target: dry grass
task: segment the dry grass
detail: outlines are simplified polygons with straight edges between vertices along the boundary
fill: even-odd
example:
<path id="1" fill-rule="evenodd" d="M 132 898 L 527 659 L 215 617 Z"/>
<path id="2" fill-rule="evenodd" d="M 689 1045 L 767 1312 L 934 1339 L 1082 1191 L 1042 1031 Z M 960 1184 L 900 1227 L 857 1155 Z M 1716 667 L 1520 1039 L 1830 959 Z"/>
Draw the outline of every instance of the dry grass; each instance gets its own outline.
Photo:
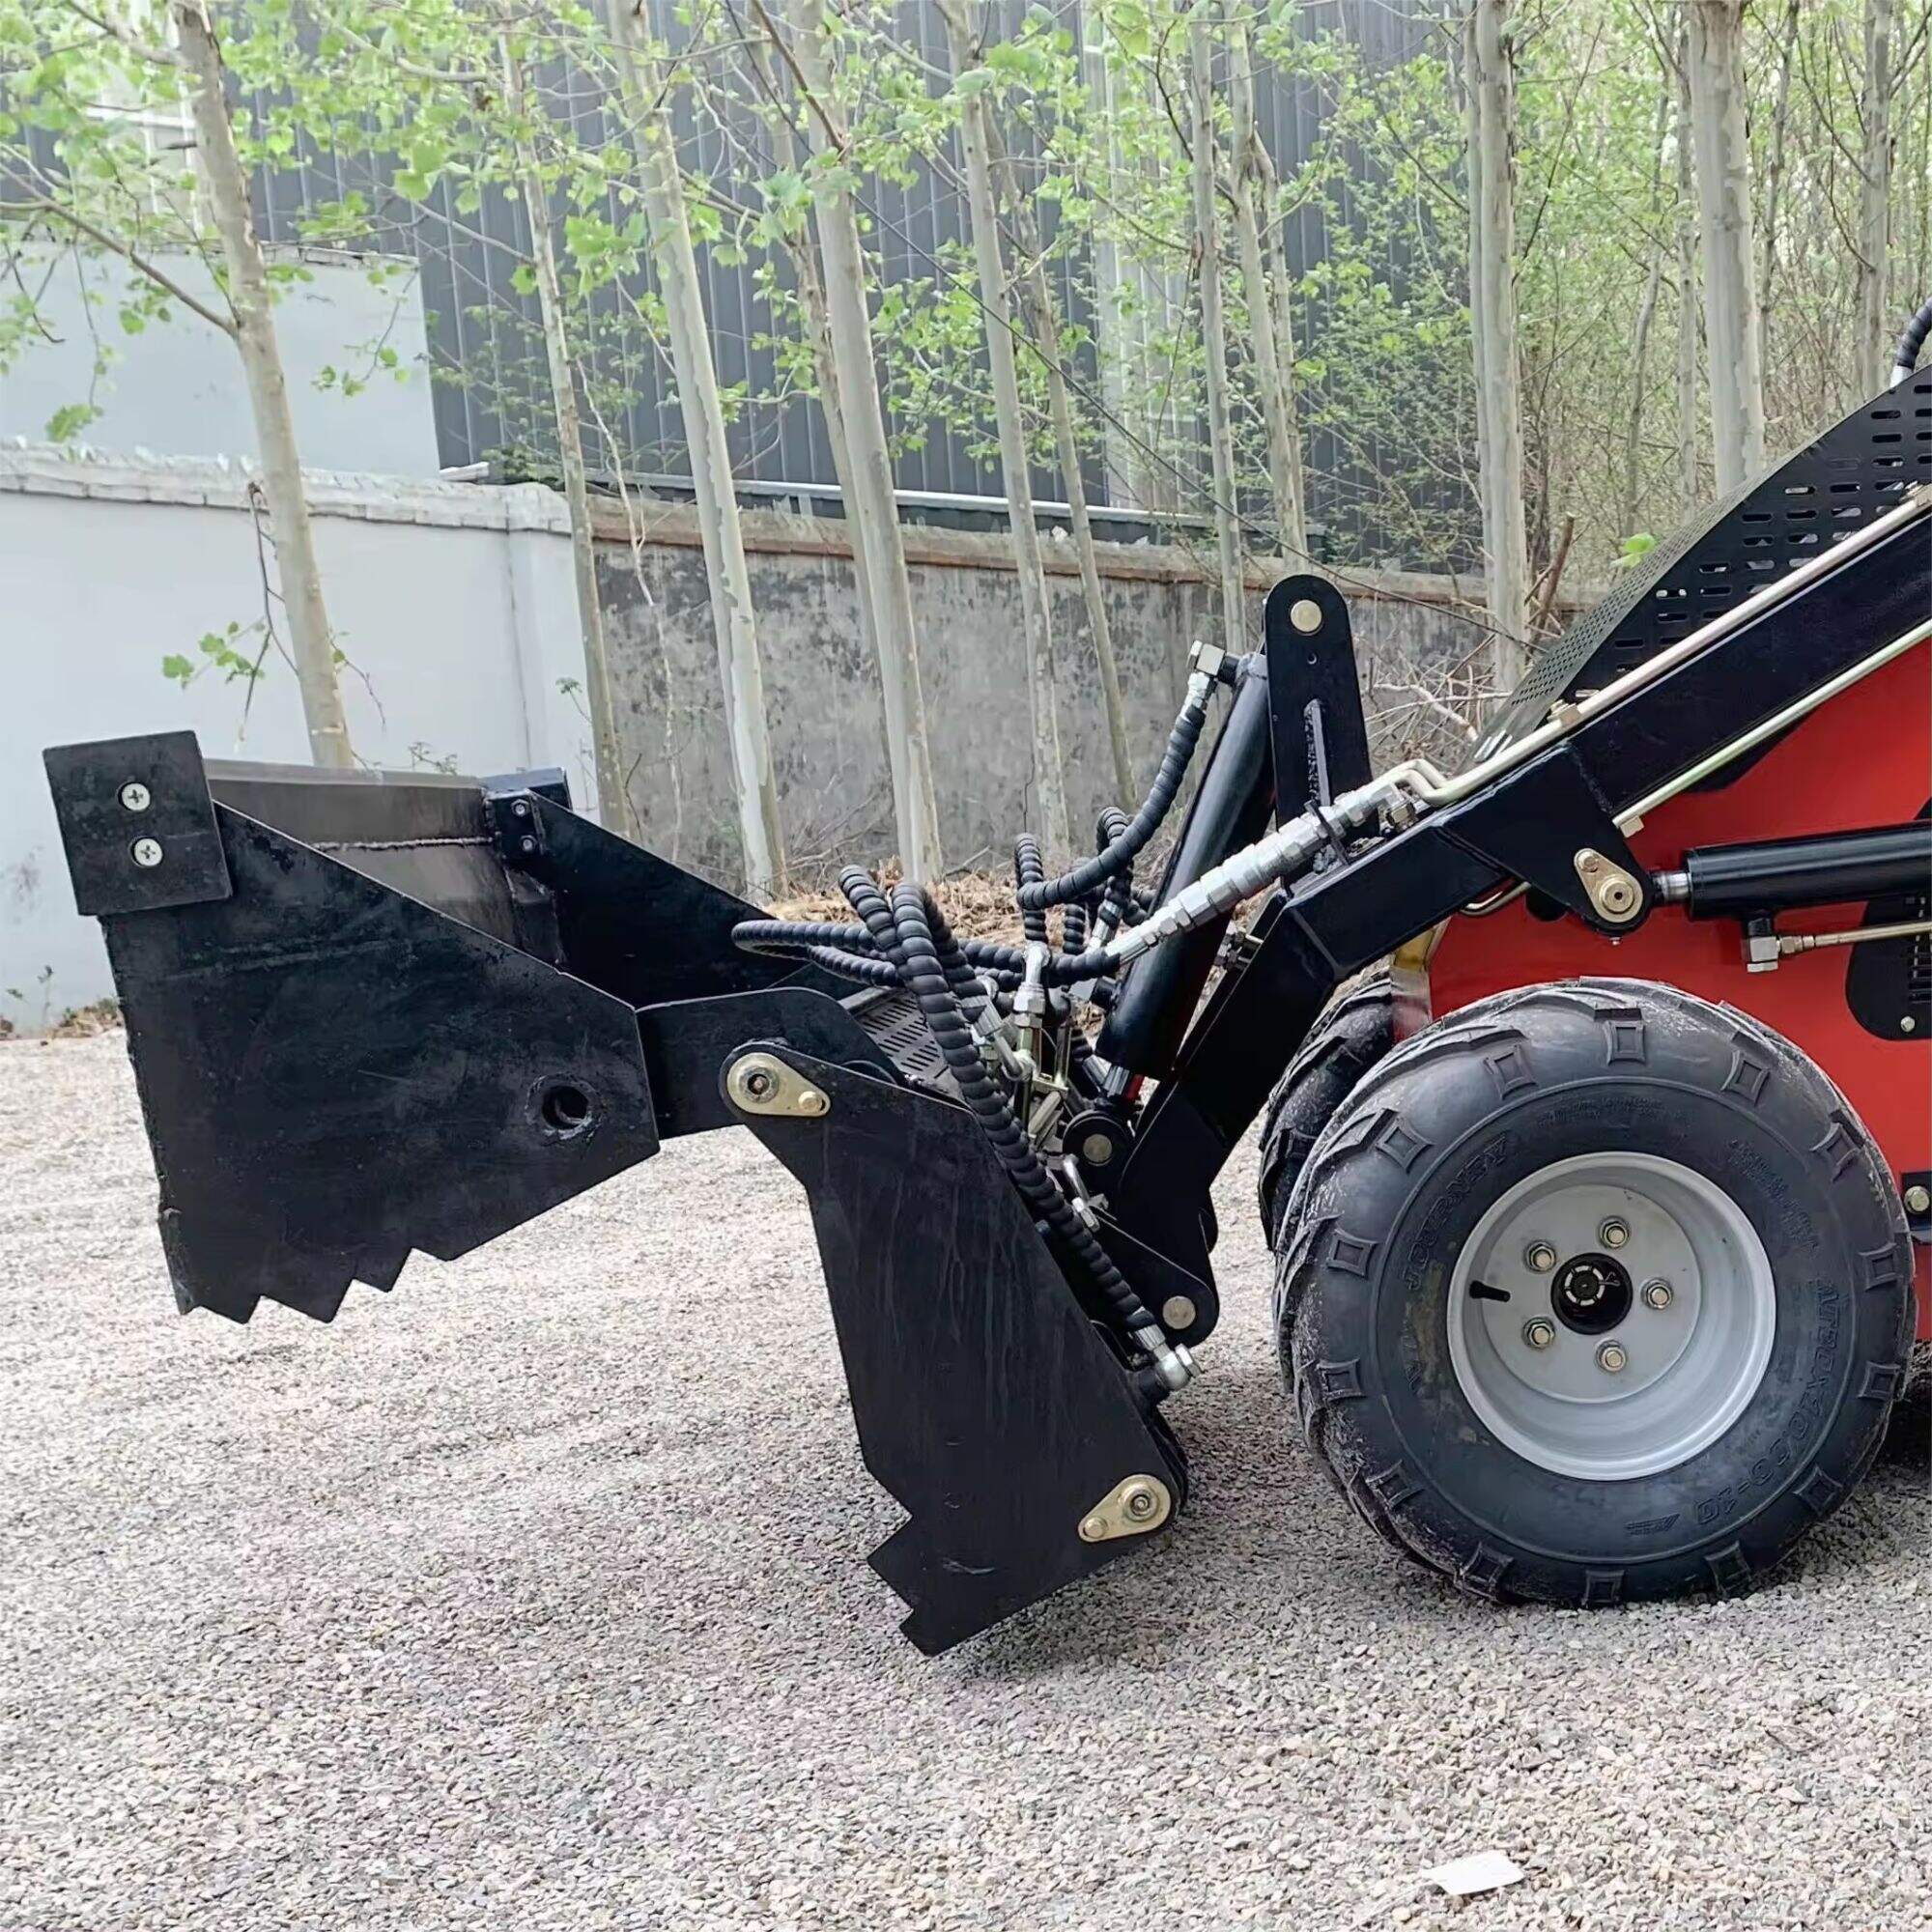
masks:
<path id="1" fill-rule="evenodd" d="M 1020 944 L 1023 937 L 1010 881 L 987 872 L 964 871 L 941 880 L 932 893 L 950 924 L 957 935 Z M 848 923 L 854 916 L 842 894 L 835 888 L 800 894 L 774 901 L 769 908 L 773 917 L 785 920 Z M 890 888 L 900 876 L 895 861 L 880 867 L 875 875 L 883 887 Z"/>

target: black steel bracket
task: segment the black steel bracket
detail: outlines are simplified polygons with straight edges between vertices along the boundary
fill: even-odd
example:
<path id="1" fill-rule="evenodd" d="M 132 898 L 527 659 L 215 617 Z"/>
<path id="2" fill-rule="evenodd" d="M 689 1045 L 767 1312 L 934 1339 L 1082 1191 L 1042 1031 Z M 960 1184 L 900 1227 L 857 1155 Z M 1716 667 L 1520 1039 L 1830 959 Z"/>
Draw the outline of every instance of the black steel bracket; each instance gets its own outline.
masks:
<path id="1" fill-rule="evenodd" d="M 938 1653 L 1131 1551 L 1144 1535 L 1087 1541 L 1079 1526 L 1124 1478 L 1155 1477 L 1169 1495 L 1168 1523 L 1185 1503 L 1186 1466 L 1181 1451 L 1119 1357 L 1082 1311 L 978 1125 L 958 1105 L 787 1049 L 782 1058 L 830 1098 L 820 1119 L 747 1115 L 745 1123 L 807 1188 L 862 1453 L 869 1472 L 908 1511 L 909 1520 L 872 1553 L 872 1567 L 911 1607 L 902 1630 L 923 1653 Z"/>

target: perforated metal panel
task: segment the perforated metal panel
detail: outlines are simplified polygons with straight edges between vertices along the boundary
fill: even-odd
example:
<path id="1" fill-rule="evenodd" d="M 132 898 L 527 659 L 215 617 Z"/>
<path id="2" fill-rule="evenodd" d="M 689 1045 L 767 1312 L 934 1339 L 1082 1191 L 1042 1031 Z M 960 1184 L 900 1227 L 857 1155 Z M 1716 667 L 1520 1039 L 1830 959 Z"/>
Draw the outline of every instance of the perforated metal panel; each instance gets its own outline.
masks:
<path id="1" fill-rule="evenodd" d="M 1605 686 L 1675 640 L 1883 512 L 1912 484 L 1932 475 L 1932 370 L 1926 370 L 1857 410 L 1774 470 L 1733 494 L 1658 546 L 1616 589 L 1542 653 L 1517 690 L 1491 744 L 1518 738 L 1543 720 L 1555 700 Z"/>

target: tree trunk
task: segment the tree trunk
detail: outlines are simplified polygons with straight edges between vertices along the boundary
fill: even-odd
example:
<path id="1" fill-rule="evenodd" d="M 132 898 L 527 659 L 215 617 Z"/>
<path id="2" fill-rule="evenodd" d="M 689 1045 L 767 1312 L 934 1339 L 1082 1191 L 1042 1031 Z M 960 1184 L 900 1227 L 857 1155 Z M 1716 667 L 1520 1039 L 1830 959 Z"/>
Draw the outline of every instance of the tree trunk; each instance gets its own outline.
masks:
<path id="1" fill-rule="evenodd" d="M 1243 571 L 1229 403 L 1216 188 L 1219 148 L 1213 120 L 1212 46 L 1206 9 L 1210 0 L 1198 0 L 1189 19 L 1192 164 L 1208 412 L 1223 626 L 1222 647 L 1233 654 L 1244 650 L 1246 634 Z"/>
<path id="2" fill-rule="evenodd" d="M 1489 576 L 1488 607 L 1492 627 L 1491 676 L 1493 697 L 1514 690 L 1527 665 L 1522 637 L 1530 586 L 1522 483 L 1523 464 L 1515 278 L 1513 156 L 1516 135 L 1513 55 L 1508 36 L 1510 0 L 1477 0 L 1466 22 L 1464 44 L 1468 95 L 1471 317 L 1479 426 L 1480 491 Z"/>
<path id="3" fill-rule="evenodd" d="M 598 588 L 585 464 L 564 299 L 557 269 L 549 204 L 537 153 L 526 132 L 514 140 L 515 170 L 531 235 L 531 259 L 557 432 L 559 462 L 570 526 L 574 582 L 584 652 L 586 706 L 590 721 L 600 820 L 606 827 L 628 836 L 634 825 L 611 684 L 606 635 Z M 504 84 L 504 103 L 514 120 L 525 123 L 529 113 L 525 71 L 506 33 L 497 41 Z"/>
<path id="4" fill-rule="evenodd" d="M 1251 46 L 1246 21 L 1236 14 L 1231 27 L 1232 183 L 1236 225 L 1247 308 L 1253 368 L 1267 442 L 1269 482 L 1280 544 L 1286 554 L 1306 560 L 1308 550 L 1296 402 L 1293 390 L 1292 344 L 1285 351 L 1277 336 L 1278 308 L 1263 236 L 1274 224 L 1267 201 L 1269 172 L 1257 129 Z"/>
<path id="5" fill-rule="evenodd" d="M 653 259 L 657 268 L 706 565 L 748 893 L 756 899 L 780 888 L 786 877 L 784 843 L 769 736 L 761 655 L 724 418 L 676 155 L 658 60 L 634 0 L 613 0 L 611 14 L 619 83 L 639 165 Z"/>
<path id="6" fill-rule="evenodd" d="M 224 86 L 223 63 L 209 15 L 198 0 L 174 0 L 172 12 L 186 73 L 200 176 L 213 210 L 228 279 L 227 293 L 259 450 L 262 488 L 273 538 L 276 570 L 312 757 L 317 766 L 351 767 L 355 762 L 337 672 L 336 652 L 326 606 L 273 316 L 267 267 L 252 221 L 248 176 L 237 153 Z"/>
<path id="7" fill-rule="evenodd" d="M 821 413 L 825 425 L 842 514 L 856 527 L 852 506 L 856 498 L 853 465 L 836 362 L 832 350 L 829 302 L 810 230 L 786 231 L 784 242 L 809 337 Z M 873 662 L 881 662 L 880 623 L 863 543 L 852 543 L 851 557 L 860 625 L 867 652 Z M 804 173 L 794 125 L 787 112 L 773 115 L 770 125 L 775 150 L 782 166 Z M 773 72 L 769 45 L 761 41 L 748 50 L 764 76 L 763 86 L 773 99 L 779 98 L 781 83 Z"/>
<path id="8" fill-rule="evenodd" d="M 1624 469 L 1617 533 L 1620 538 L 1634 535 L 1641 488 L 1642 433 L 1647 387 L 1650 337 L 1660 296 L 1663 264 L 1662 243 L 1653 256 L 1634 333 L 1630 414 L 1625 428 Z"/>
<path id="9" fill-rule="evenodd" d="M 1025 258 L 1021 286 L 1035 343 L 1044 363 L 1057 460 L 1063 475 L 1073 543 L 1080 569 L 1085 606 L 1100 676 L 1103 708 L 1118 797 L 1125 804 L 1137 797 L 1126 735 L 1123 702 L 1086 492 L 1074 415 L 1064 366 L 1057 309 L 1043 265 L 1043 251 L 1036 224 L 1014 179 L 1009 157 L 1001 151 L 995 130 L 994 145 L 1017 246 Z"/>
<path id="10" fill-rule="evenodd" d="M 1690 0 L 1688 20 L 1693 145 L 1703 253 L 1706 349 L 1718 492 L 1725 495 L 1764 469 L 1765 425 L 1746 114 L 1743 0 Z"/>
<path id="11" fill-rule="evenodd" d="M 1701 428 L 1698 388 L 1700 299 L 1698 270 L 1698 236 L 1691 156 L 1691 111 L 1689 87 L 1689 33 L 1679 36 L 1675 64 L 1678 215 L 1676 242 L 1676 273 L 1678 319 L 1675 394 L 1676 402 L 1679 491 L 1687 515 L 1702 498 Z"/>
<path id="12" fill-rule="evenodd" d="M 842 162 L 842 135 L 836 144 L 822 118 L 834 113 L 821 0 L 790 0 L 800 71 L 816 106 L 805 116 L 814 156 L 813 189 L 827 299 L 829 332 L 851 461 L 851 494 L 847 502 L 876 603 L 880 670 L 900 862 L 906 878 L 921 883 L 937 877 L 943 867 L 911 594 L 879 393 L 866 299 L 864 261 L 852 200 L 834 163 Z"/>
<path id="13" fill-rule="evenodd" d="M 991 180 L 989 118 L 983 95 L 973 91 L 960 100 L 960 135 L 1004 486 L 1016 565 L 1026 650 L 1034 791 L 1045 838 L 1058 855 L 1069 854 L 1071 841 L 1060 743 L 1050 609 L 1031 486 L 1030 464 L 1014 352 L 1014 334 Z M 941 0 L 955 76 L 963 76 L 978 64 L 974 41 L 979 8 L 970 0 Z"/>
<path id="14" fill-rule="evenodd" d="M 1801 42 L 1800 21 L 1801 0 L 1790 0 L 1778 35 L 1780 51 L 1763 203 L 1763 228 L 1759 240 L 1759 348 L 1761 368 L 1770 365 L 1770 326 L 1777 255 L 1777 238 L 1782 185 L 1787 156 L 1791 81 L 1795 58 Z"/>
<path id="15" fill-rule="evenodd" d="M 1863 129 L 1862 174 L 1857 268 L 1858 324 L 1855 374 L 1859 399 L 1870 398 L 1889 383 L 1896 331 L 1889 306 L 1888 269 L 1892 161 L 1891 100 L 1892 94 L 1891 48 L 1894 15 L 1893 0 L 1867 0 L 1864 20 L 1864 73 L 1861 107 Z"/>

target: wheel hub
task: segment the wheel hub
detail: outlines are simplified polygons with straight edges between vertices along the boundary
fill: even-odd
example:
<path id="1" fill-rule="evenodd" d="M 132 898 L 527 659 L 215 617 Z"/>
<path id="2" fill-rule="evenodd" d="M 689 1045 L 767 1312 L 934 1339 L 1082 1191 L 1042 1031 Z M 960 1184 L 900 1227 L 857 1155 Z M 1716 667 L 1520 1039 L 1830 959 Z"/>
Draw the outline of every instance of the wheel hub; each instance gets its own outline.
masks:
<path id="1" fill-rule="evenodd" d="M 1447 1313 L 1451 1362 L 1463 1393 L 1480 1421 L 1519 1456 L 1552 1471 L 1601 1481 L 1625 1480 L 1672 1467 L 1710 1445 L 1737 1419 L 1763 1378 L 1775 1329 L 1775 1287 L 1766 1251 L 1742 1208 L 1707 1177 L 1660 1156 L 1612 1151 L 1553 1162 L 1511 1186 L 1479 1220 L 1456 1260 Z"/>
<path id="2" fill-rule="evenodd" d="M 1618 1261 L 1605 1254 L 1585 1253 L 1561 1264 L 1550 1285 L 1551 1307 L 1558 1320 L 1578 1335 L 1601 1335 L 1618 1326 L 1631 1311 L 1634 1291 L 1630 1274 Z"/>

